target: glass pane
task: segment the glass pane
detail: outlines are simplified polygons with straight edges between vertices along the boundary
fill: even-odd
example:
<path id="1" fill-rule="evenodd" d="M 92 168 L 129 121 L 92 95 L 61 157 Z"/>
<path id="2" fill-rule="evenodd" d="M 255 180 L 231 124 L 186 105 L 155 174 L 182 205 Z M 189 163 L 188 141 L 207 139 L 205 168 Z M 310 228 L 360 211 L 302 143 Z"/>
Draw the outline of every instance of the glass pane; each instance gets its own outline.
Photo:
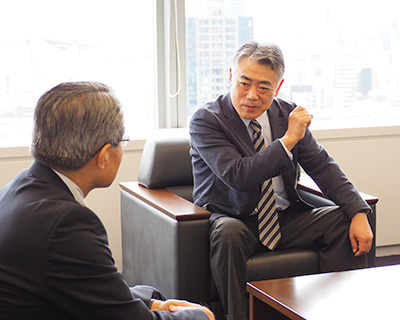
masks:
<path id="1" fill-rule="evenodd" d="M 261 42 L 274 42 L 280 46 L 285 56 L 286 67 L 285 80 L 279 95 L 282 98 L 291 100 L 308 108 L 314 115 L 312 129 L 318 129 L 400 125 L 400 20 L 394 0 L 385 0 L 377 2 L 335 0 L 331 1 L 309 0 L 303 1 L 291 0 L 274 2 L 262 0 L 186 0 L 188 102 L 188 118 L 200 106 L 228 90 L 228 72 L 233 55 L 240 44 L 246 40 L 253 38 Z"/>
<path id="2" fill-rule="evenodd" d="M 68 81 L 99 81 L 111 86 L 115 91 L 123 106 L 126 120 L 127 133 L 133 139 L 136 132 L 140 132 L 154 123 L 155 88 L 154 82 L 153 15 L 153 1 L 142 1 L 138 11 L 129 0 L 83 0 L 60 1 L 48 0 L 15 0 L 1 2 L 0 7 L 0 68 L 1 72 L 0 77 L 0 147 L 30 145 L 32 126 L 32 115 L 36 102 L 42 93 L 61 82 Z"/>

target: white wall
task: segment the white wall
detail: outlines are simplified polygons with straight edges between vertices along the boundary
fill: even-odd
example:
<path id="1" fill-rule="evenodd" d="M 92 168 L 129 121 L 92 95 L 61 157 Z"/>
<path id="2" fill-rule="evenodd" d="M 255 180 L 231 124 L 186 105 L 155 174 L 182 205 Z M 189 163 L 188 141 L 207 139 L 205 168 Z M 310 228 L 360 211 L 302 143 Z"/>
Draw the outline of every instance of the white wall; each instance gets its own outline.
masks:
<path id="1" fill-rule="evenodd" d="M 400 197 L 400 192 L 396 185 L 400 179 L 400 170 L 397 162 L 400 157 L 400 127 L 395 128 L 382 128 L 378 130 L 364 129 L 358 129 L 342 131 L 323 131 L 315 133 L 319 141 L 335 158 L 360 191 L 380 197 L 377 206 L 377 246 L 386 246 L 400 244 L 400 209 L 397 201 Z M 106 228 L 109 236 L 109 241 L 117 266 L 122 269 L 121 231 L 119 182 L 136 180 L 144 140 L 131 141 L 124 151 L 124 157 L 118 174 L 112 186 L 106 189 L 98 189 L 91 192 L 87 199 L 89 205 L 99 216 Z M 11 181 L 18 172 L 29 167 L 32 161 L 27 148 L 12 148 L 8 149 L 0 149 L 0 187 Z"/>

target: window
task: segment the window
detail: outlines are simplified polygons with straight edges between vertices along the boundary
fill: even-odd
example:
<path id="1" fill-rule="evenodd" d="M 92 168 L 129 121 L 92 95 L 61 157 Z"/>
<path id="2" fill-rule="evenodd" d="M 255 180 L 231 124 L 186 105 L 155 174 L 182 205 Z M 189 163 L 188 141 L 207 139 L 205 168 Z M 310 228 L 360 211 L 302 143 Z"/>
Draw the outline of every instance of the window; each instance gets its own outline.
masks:
<path id="1" fill-rule="evenodd" d="M 83 1 L 73 0 L 64 4 L 49 0 L 16 0 L 0 3 L 0 28 L 7 31 L 0 34 L 0 147 L 30 145 L 33 110 L 37 100 L 44 91 L 61 82 L 88 80 L 104 82 L 114 89 L 124 108 L 127 132 L 132 138 L 157 126 L 182 127 L 198 107 L 228 90 L 229 67 L 236 48 L 247 39 L 276 42 L 284 52 L 287 70 L 280 96 L 305 105 L 314 114 L 313 129 L 327 128 L 400 125 L 400 26 L 394 0 L 383 0 L 376 4 L 362 1 L 327 1 L 309 0 L 300 2 L 292 0 L 271 3 L 263 0 L 192 0 L 178 1 L 178 31 L 183 33 L 184 14 L 183 3 L 186 9 L 186 54 L 180 54 L 186 64 L 181 93 L 177 99 L 166 97 L 167 85 L 174 82 L 178 71 L 174 57 L 167 61 L 163 58 L 170 55 L 162 45 L 168 42 L 165 38 L 166 25 L 174 25 L 166 21 L 156 30 L 156 12 L 175 12 L 161 0 L 140 2 L 140 10 L 128 0 L 87 0 Z M 184 41 L 185 35 L 180 34 L 178 42 Z M 179 116 L 178 126 L 174 119 L 176 112 Z M 167 70 L 165 80 L 162 70 Z M 212 32 L 216 27 L 218 34 Z M 218 76 L 218 83 L 213 79 Z"/>
<path id="2" fill-rule="evenodd" d="M 0 2 L 0 27 L 3 31 L 0 36 L 0 50 L 1 54 L 0 71 L 0 147 L 19 146 L 30 145 L 33 110 L 40 95 L 60 82 L 69 81 L 99 81 L 111 86 L 115 91 L 123 106 L 126 122 L 127 134 L 132 137 L 141 130 L 154 126 L 155 111 L 154 58 L 153 1 L 145 1 L 140 4 L 140 10 L 135 10 L 129 0 L 108 1 L 104 0 L 73 0 L 66 2 L 47 0 L 17 0 Z"/>
<path id="3" fill-rule="evenodd" d="M 212 42 L 210 48 L 213 52 L 220 51 L 225 61 L 218 72 L 214 64 L 212 74 L 226 74 L 224 90 L 217 92 L 216 86 L 210 90 L 204 89 L 205 78 L 187 90 L 198 90 L 190 93 L 191 98 L 188 109 L 188 119 L 196 108 L 228 90 L 228 72 L 233 56 L 232 50 L 224 51 L 224 48 L 236 48 L 246 40 L 254 38 L 261 42 L 274 42 L 280 46 L 284 54 L 286 65 L 285 80 L 280 93 L 280 97 L 291 100 L 308 108 L 314 114 L 313 129 L 322 129 L 400 125 L 400 20 L 394 0 L 386 0 L 375 2 L 337 0 L 333 1 L 308 0 L 302 1 L 295 0 L 270 2 L 262 0 L 225 0 L 217 1 L 195 0 L 186 0 L 186 17 L 201 25 L 203 20 L 219 21 L 221 26 L 231 32 L 219 43 Z M 201 65 L 188 70 L 187 81 L 194 77 L 191 72 L 202 73 Z M 196 65 L 197 55 L 187 56 L 187 62 Z M 196 39 L 195 27 L 186 38 Z M 230 36 L 232 31 L 236 37 Z"/>

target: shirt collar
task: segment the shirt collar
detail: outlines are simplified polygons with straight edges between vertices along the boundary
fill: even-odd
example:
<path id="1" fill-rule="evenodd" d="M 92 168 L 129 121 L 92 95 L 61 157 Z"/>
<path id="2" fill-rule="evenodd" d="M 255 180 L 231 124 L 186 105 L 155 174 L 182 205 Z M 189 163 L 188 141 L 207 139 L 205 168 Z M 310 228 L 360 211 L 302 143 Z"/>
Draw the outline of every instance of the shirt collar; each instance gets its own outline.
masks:
<path id="1" fill-rule="evenodd" d="M 66 185 L 67 186 L 77 202 L 83 206 L 88 207 L 88 205 L 84 198 L 84 195 L 82 191 L 78 185 L 66 176 L 59 172 L 55 170 L 53 170 L 62 180 Z"/>
<path id="2" fill-rule="evenodd" d="M 254 119 L 255 120 L 256 120 L 260 123 L 265 123 L 265 121 L 269 119 L 268 118 L 267 112 L 263 112 L 260 116 Z M 249 126 L 252 119 L 246 119 L 242 117 L 239 114 L 239 116 L 247 128 Z"/>

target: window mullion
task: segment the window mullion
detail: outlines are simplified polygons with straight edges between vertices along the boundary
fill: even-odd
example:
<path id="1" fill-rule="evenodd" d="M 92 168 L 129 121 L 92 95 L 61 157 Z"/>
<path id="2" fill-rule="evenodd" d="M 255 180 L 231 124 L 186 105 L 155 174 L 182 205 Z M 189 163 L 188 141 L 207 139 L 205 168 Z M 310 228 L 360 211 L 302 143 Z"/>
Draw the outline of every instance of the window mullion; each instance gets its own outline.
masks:
<path id="1" fill-rule="evenodd" d="M 178 48 L 179 52 L 179 56 L 181 84 L 180 92 L 178 96 L 177 107 L 177 112 L 178 120 L 177 127 L 181 128 L 187 126 L 187 106 L 186 69 L 186 25 L 185 4 L 185 0 L 176 0 L 177 4 L 177 20 L 178 30 L 179 46 Z"/>
<path id="2" fill-rule="evenodd" d="M 173 0 L 169 1 L 157 0 L 157 64 L 158 106 L 157 127 L 162 128 L 176 128 L 186 126 L 186 83 L 185 34 L 185 12 L 183 0 Z M 176 50 L 177 46 L 176 41 L 176 24 L 178 27 L 178 35 L 179 55 Z M 175 21 L 175 13 L 177 13 L 177 25 Z M 177 7 L 175 11 L 175 4 Z"/>

